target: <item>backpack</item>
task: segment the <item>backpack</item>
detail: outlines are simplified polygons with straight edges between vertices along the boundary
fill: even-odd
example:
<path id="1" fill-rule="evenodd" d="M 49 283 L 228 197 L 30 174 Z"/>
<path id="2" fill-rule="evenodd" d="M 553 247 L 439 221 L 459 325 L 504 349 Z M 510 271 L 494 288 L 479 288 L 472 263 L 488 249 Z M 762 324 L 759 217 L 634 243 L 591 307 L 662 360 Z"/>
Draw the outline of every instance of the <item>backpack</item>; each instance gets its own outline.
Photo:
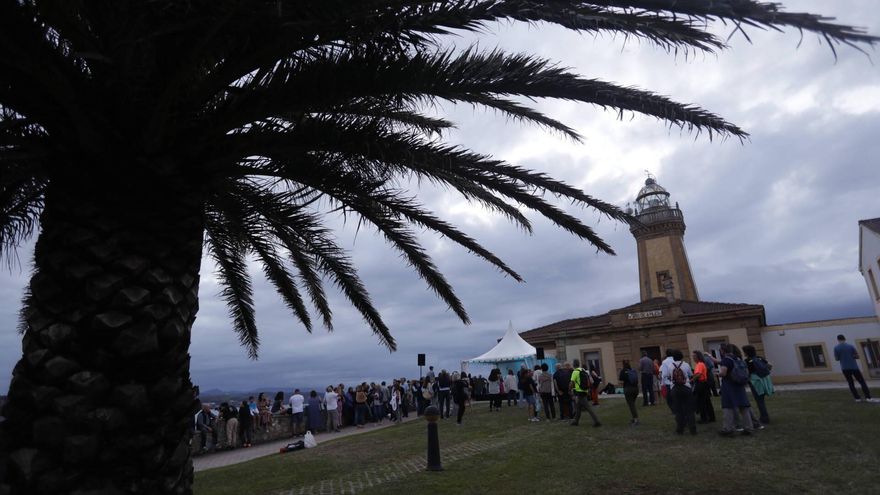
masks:
<path id="1" fill-rule="evenodd" d="M 627 377 L 628 384 L 636 386 L 638 385 L 638 373 L 633 369 L 629 369 L 626 373 L 626 379 Z"/>
<path id="2" fill-rule="evenodd" d="M 734 357 L 732 359 L 734 364 L 733 368 L 727 373 L 733 384 L 742 385 L 749 383 L 749 372 L 746 363 L 741 359 Z"/>
<path id="3" fill-rule="evenodd" d="M 751 362 L 753 366 L 755 374 L 759 377 L 762 378 L 766 377 L 770 375 L 771 367 L 767 361 L 760 357 L 755 357 Z"/>
<path id="4" fill-rule="evenodd" d="M 674 369 L 672 373 L 672 379 L 673 385 L 687 385 L 687 378 L 684 372 L 680 367 L 684 364 L 682 363 L 676 366 L 673 362 Z"/>
<path id="5" fill-rule="evenodd" d="M 589 392 L 590 388 L 590 376 L 589 372 L 585 369 L 581 368 L 579 374 L 579 386 L 581 390 L 585 392 Z"/>

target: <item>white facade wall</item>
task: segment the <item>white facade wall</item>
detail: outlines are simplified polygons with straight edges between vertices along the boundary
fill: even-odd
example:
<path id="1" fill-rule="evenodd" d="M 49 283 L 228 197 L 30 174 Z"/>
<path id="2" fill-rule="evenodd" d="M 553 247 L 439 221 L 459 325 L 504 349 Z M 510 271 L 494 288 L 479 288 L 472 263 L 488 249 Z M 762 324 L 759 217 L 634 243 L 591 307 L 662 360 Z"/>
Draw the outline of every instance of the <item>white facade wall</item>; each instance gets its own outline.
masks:
<path id="1" fill-rule="evenodd" d="M 874 305 L 875 313 L 880 319 L 880 294 L 876 293 L 874 288 L 874 284 L 880 289 L 880 260 L 880 234 L 860 224 L 860 270 L 865 280 L 869 296 Z M 873 285 L 869 277 L 872 275 L 874 280 Z"/>
<path id="2" fill-rule="evenodd" d="M 773 364 L 773 376 L 775 382 L 793 382 L 835 380 L 844 380 L 839 363 L 834 360 L 833 350 L 837 343 L 837 334 L 843 334 L 848 342 L 858 348 L 857 341 L 867 339 L 880 340 L 880 320 L 874 317 L 867 317 L 769 326 L 761 330 L 766 359 Z M 827 369 L 802 369 L 799 346 L 804 344 L 822 344 L 828 364 Z M 865 359 L 860 350 L 860 364 L 866 377 Z"/>

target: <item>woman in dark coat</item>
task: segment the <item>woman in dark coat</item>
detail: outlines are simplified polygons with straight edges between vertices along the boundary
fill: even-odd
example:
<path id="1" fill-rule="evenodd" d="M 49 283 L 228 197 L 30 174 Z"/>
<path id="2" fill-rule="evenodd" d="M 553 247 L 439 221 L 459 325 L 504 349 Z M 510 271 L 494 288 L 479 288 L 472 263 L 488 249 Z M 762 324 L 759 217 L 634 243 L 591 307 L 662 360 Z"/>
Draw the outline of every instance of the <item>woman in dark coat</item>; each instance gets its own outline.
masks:
<path id="1" fill-rule="evenodd" d="M 238 422 L 241 433 L 240 437 L 242 442 L 242 447 L 250 447 L 252 442 L 253 428 L 253 417 L 251 414 L 247 401 L 242 401 L 241 405 L 238 409 Z"/>
<path id="2" fill-rule="evenodd" d="M 315 435 L 324 424 L 322 420 L 321 411 L 321 401 L 318 397 L 316 391 L 312 390 L 307 401 L 308 406 L 306 410 L 308 418 L 308 428 Z"/>

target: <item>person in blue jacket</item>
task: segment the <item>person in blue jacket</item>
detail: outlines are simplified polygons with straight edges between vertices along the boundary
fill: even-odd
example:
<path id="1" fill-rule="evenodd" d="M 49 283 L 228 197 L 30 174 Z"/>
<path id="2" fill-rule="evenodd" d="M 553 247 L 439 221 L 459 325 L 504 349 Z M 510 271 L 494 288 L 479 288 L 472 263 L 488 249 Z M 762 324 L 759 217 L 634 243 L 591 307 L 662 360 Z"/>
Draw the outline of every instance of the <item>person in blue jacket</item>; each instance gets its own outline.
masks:
<path id="1" fill-rule="evenodd" d="M 854 385 L 854 378 L 858 381 L 867 402 L 873 402 L 870 392 L 858 365 L 857 361 L 859 358 L 856 348 L 847 342 L 845 336 L 841 334 L 837 336 L 838 344 L 834 349 L 834 354 L 835 360 L 840 362 L 841 369 L 848 383 L 849 388 L 856 402 L 861 402 L 862 400 Z"/>

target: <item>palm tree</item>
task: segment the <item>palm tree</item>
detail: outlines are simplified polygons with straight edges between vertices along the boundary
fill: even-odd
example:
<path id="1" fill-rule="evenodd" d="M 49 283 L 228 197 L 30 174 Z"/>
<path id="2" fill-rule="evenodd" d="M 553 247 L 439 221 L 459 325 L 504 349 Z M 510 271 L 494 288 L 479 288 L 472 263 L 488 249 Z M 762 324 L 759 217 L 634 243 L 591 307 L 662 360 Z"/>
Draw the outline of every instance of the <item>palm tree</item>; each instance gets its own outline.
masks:
<path id="1" fill-rule="evenodd" d="M 0 441 L 0 493 L 120 492 L 189 493 L 193 474 L 187 433 L 195 406 L 189 372 L 190 331 L 198 309 L 199 266 L 204 249 L 215 261 L 235 330 L 250 355 L 256 357 L 259 344 L 246 259 L 253 255 L 305 330 L 333 324 L 322 280 L 329 279 L 354 305 L 384 345 L 393 350 L 396 344 L 347 256 L 322 222 L 327 210 L 342 211 L 377 229 L 463 322 L 469 321 L 462 304 L 416 238 L 414 227 L 441 233 L 518 281 L 520 276 L 481 244 L 421 205 L 406 187 L 408 178 L 453 190 L 530 231 L 530 223 L 520 208 L 531 209 L 607 254 L 614 252 L 593 230 L 546 198 L 561 198 L 625 223 L 634 221 L 617 208 L 550 177 L 443 142 L 439 137 L 454 124 L 424 111 L 438 100 L 471 103 L 580 139 L 574 130 L 522 103 L 535 98 L 558 98 L 649 115 L 686 130 L 742 139 L 747 133 L 711 113 L 648 92 L 581 77 L 533 55 L 442 48 L 442 36 L 454 30 L 475 31 L 499 21 L 548 22 L 581 32 L 612 32 L 644 39 L 669 50 L 714 52 L 726 44 L 705 30 L 708 21 L 722 20 L 738 29 L 791 27 L 816 32 L 832 46 L 874 44 L 877 38 L 816 15 L 783 12 L 778 5 L 746 0 L 658 0 L 624 1 L 427 0 L 83 1 L 0 0 L 0 250 L 7 257 L 39 228 L 33 273 L 22 309 L 23 356 L 14 369 Z"/>

